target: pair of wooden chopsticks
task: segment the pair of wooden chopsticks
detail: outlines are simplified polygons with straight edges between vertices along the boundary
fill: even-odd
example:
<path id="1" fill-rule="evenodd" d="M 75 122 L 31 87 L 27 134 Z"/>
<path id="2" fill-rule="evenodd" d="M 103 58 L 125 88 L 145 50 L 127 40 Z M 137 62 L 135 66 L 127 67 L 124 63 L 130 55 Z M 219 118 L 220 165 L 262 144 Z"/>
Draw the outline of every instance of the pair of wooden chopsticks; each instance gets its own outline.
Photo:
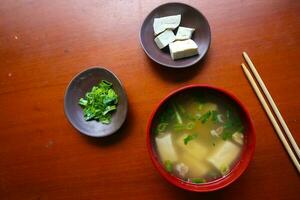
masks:
<path id="1" fill-rule="evenodd" d="M 266 87 L 263 81 L 257 71 L 254 65 L 246 52 L 243 52 L 243 56 L 245 59 L 262 90 L 271 107 L 282 127 L 285 132 L 288 139 L 291 144 L 292 148 L 290 146 L 283 133 L 271 111 L 265 99 L 257 85 L 249 70 L 247 68 L 243 62 L 241 65 L 242 67 L 246 76 L 260 101 L 267 114 L 277 133 L 280 139 L 289 155 L 298 171 L 300 174 L 300 166 L 299 162 L 296 158 L 300 159 L 300 152 L 299 148 L 292 135 L 289 129 L 279 111 L 276 105 Z"/>

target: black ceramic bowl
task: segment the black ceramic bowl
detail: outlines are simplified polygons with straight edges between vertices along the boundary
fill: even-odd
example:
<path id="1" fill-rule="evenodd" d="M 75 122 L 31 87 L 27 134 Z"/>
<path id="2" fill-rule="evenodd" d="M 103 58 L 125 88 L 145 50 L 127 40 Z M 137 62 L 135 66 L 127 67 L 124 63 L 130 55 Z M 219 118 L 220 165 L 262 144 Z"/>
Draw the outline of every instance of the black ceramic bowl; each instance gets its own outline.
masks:
<path id="1" fill-rule="evenodd" d="M 108 70 L 104 68 L 97 67 L 93 67 L 86 70 L 80 73 L 73 78 L 69 84 L 66 90 L 64 101 L 64 107 L 65 113 L 68 119 L 75 129 L 86 135 L 94 137 L 102 137 L 110 135 L 114 133 L 121 127 L 125 120 L 127 115 L 128 105 L 127 97 L 125 92 L 120 81 L 113 73 Z M 89 121 L 85 121 L 82 107 L 77 103 L 81 97 L 84 97 L 87 92 L 91 90 L 93 86 L 97 85 L 101 80 L 107 80 L 113 84 L 113 88 L 119 96 L 119 101 L 117 106 L 117 110 L 112 114 L 112 120 L 110 124 L 103 124 L 100 122 L 93 120 Z"/>
<path id="2" fill-rule="evenodd" d="M 201 12 L 194 8 L 188 5 L 181 3 L 168 3 L 160 6 L 154 9 L 145 19 L 142 25 L 140 32 L 140 41 L 143 48 L 146 54 L 154 61 L 164 66 L 175 68 L 182 68 L 191 66 L 195 64 L 201 60 L 205 55 L 210 47 L 211 37 L 211 33 L 209 25 L 207 20 Z M 177 60 L 173 61 L 171 57 L 167 46 L 162 51 L 158 48 L 154 41 L 155 36 L 154 35 L 153 24 L 154 18 L 155 18 L 173 15 L 177 15 L 181 13 L 181 21 L 180 26 L 188 27 L 197 29 L 193 34 L 192 38 L 198 46 L 198 55 L 190 57 Z"/>

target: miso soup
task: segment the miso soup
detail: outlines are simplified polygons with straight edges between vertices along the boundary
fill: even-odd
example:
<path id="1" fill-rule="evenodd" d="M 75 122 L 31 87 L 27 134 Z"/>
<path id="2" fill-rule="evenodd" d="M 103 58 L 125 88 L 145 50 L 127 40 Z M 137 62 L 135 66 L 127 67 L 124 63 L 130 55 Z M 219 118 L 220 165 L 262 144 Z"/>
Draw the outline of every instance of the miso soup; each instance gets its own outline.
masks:
<path id="1" fill-rule="evenodd" d="M 171 98 L 159 112 L 155 118 L 154 125 L 152 130 L 155 135 L 154 141 L 157 154 L 161 163 L 168 172 L 187 182 L 198 184 L 209 182 L 219 178 L 228 174 L 240 157 L 244 143 L 244 136 L 243 134 L 244 128 L 239 115 L 235 106 L 221 97 L 213 93 L 204 95 L 191 93 L 185 93 Z"/>

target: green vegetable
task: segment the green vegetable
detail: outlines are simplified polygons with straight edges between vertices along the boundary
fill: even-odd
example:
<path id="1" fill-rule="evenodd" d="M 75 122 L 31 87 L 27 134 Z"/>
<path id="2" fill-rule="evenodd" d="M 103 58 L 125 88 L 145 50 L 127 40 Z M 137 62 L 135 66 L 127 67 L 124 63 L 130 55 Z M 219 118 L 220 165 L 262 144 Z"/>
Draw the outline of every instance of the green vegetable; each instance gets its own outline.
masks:
<path id="1" fill-rule="evenodd" d="M 216 111 L 212 111 L 211 114 L 211 120 L 215 123 L 219 122 L 218 121 L 218 117 L 217 119 L 218 112 Z"/>
<path id="2" fill-rule="evenodd" d="M 172 103 L 174 111 L 176 116 L 176 118 L 179 124 L 182 124 L 183 122 L 181 117 L 179 113 L 175 103 L 173 105 Z"/>
<path id="3" fill-rule="evenodd" d="M 192 178 L 190 179 L 192 183 L 204 183 L 207 181 L 203 178 Z"/>
<path id="4" fill-rule="evenodd" d="M 158 124 L 156 129 L 157 133 L 160 133 L 165 131 L 168 125 L 168 123 L 162 123 Z"/>
<path id="5" fill-rule="evenodd" d="M 242 132 L 244 128 L 240 119 L 237 115 L 238 114 L 234 114 L 230 108 L 226 113 L 226 120 L 224 125 L 224 129 L 222 133 L 222 139 L 225 140 L 231 139 L 233 134 L 238 131 L 242 133 Z"/>
<path id="6" fill-rule="evenodd" d="M 177 131 L 181 131 L 186 129 L 184 128 L 186 128 L 184 124 L 175 124 L 173 127 L 174 130 Z"/>
<path id="7" fill-rule="evenodd" d="M 178 124 L 178 123 L 174 125 L 173 126 L 174 131 L 190 130 L 192 130 L 195 126 L 195 122 L 191 121 L 185 124 Z"/>
<path id="8" fill-rule="evenodd" d="M 220 170 L 222 174 L 223 175 L 224 175 L 229 171 L 229 167 L 226 165 L 222 165 L 220 168 Z"/>
<path id="9" fill-rule="evenodd" d="M 94 119 L 103 123 L 104 124 L 109 124 L 111 121 L 111 112 L 117 109 L 118 100 L 118 96 L 112 87 L 112 83 L 109 82 L 105 80 L 102 80 L 99 84 L 93 87 L 92 90 L 86 93 L 84 98 L 80 98 L 79 101 L 79 105 L 81 105 L 83 109 L 84 117 L 85 120 L 90 120 Z"/>
<path id="10" fill-rule="evenodd" d="M 187 145 L 189 141 L 190 142 L 192 140 L 196 139 L 197 138 L 197 134 L 192 134 L 194 135 L 187 135 L 184 139 L 184 144 Z"/>
<path id="11" fill-rule="evenodd" d="M 191 121 L 192 122 L 188 122 L 186 125 L 186 129 L 189 130 L 193 129 L 195 127 L 195 123 Z"/>
<path id="12" fill-rule="evenodd" d="M 173 165 L 171 161 L 170 160 L 166 160 L 164 164 L 165 168 L 168 172 L 172 172 L 173 170 Z"/>
<path id="13" fill-rule="evenodd" d="M 203 115 L 201 116 L 200 120 L 202 124 L 206 123 L 209 119 L 211 115 L 211 113 L 213 112 L 209 111 L 207 112 Z"/>

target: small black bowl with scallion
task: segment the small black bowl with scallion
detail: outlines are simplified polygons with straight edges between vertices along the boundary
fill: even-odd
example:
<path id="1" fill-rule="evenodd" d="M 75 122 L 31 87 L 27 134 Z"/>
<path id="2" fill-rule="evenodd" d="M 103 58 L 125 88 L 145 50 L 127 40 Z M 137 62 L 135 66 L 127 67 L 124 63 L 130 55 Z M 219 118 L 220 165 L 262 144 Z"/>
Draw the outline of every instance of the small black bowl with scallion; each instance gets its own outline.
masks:
<path id="1" fill-rule="evenodd" d="M 81 133 L 93 137 L 104 137 L 112 134 L 119 130 L 122 125 L 125 121 L 127 115 L 128 105 L 127 95 L 119 79 L 110 71 L 101 67 L 93 67 L 81 72 L 73 78 L 66 89 L 64 101 L 64 110 L 67 117 L 72 126 L 77 129 Z"/>

